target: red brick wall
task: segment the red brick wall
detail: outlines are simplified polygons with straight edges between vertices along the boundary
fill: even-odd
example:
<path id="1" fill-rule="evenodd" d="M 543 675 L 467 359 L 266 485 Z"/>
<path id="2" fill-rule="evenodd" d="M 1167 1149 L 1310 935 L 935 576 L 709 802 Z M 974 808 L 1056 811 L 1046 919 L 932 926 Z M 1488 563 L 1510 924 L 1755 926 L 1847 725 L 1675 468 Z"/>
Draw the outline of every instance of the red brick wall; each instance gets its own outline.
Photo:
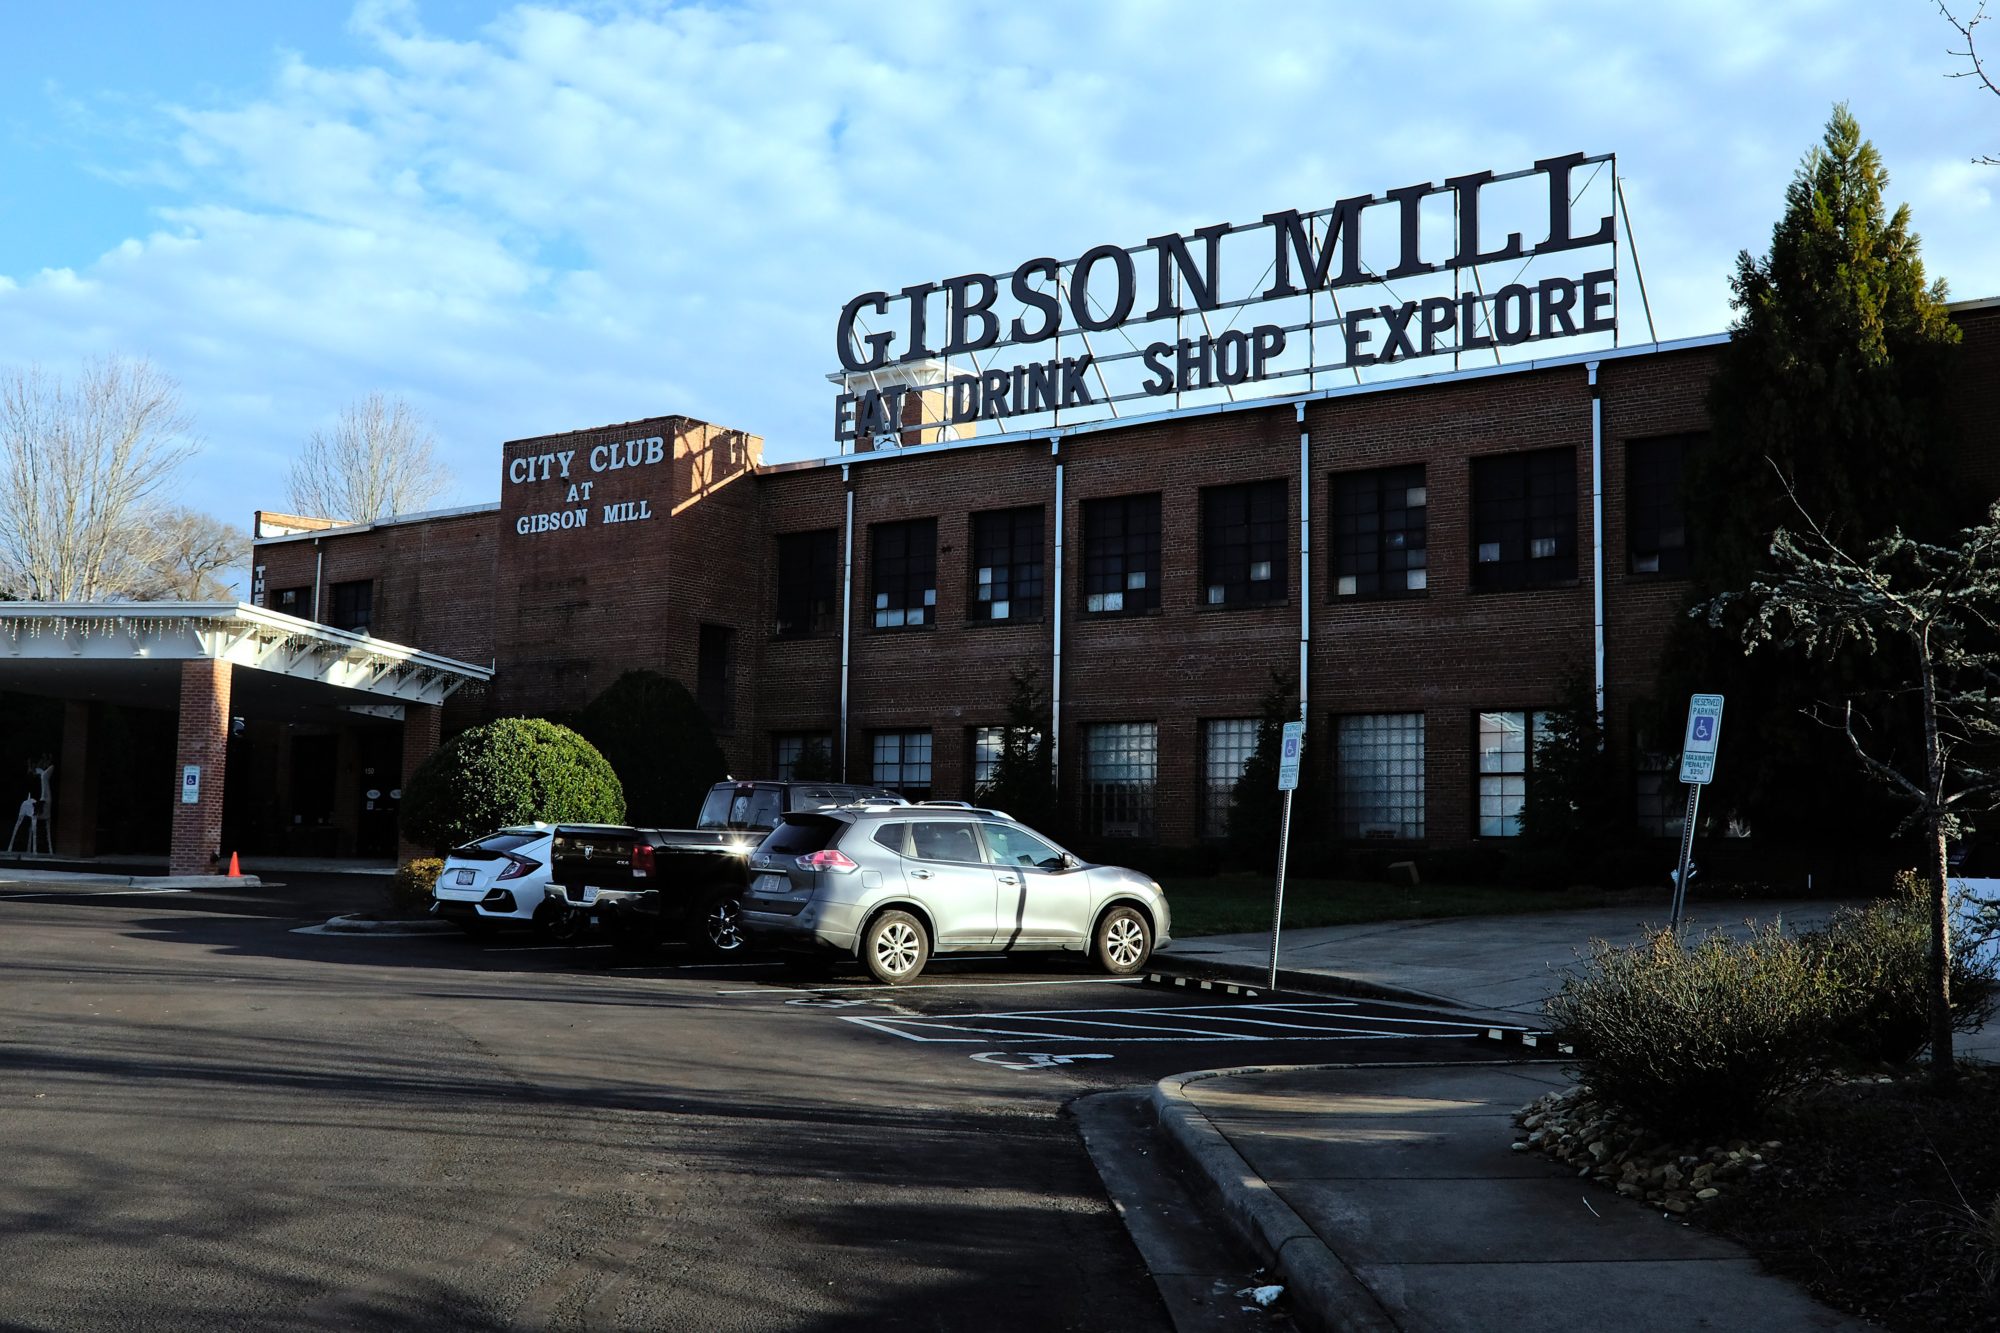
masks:
<path id="1" fill-rule="evenodd" d="M 217 873 L 218 867 L 211 858 L 218 852 L 221 834 L 227 745 L 230 721 L 231 665 L 203 658 L 182 663 L 175 779 L 180 782 L 185 765 L 200 765 L 199 798 L 195 804 L 185 804 L 178 789 L 174 796 L 169 872 L 176 875 Z M 225 859 L 230 849 L 220 849 Z"/>

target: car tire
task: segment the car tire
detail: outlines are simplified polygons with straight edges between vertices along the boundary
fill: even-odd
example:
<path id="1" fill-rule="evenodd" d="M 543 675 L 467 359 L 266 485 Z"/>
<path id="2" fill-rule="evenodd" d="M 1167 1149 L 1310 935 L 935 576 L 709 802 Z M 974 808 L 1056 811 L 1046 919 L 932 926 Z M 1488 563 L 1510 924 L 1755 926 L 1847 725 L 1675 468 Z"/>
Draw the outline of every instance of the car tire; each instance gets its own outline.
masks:
<path id="1" fill-rule="evenodd" d="M 689 942 L 701 957 L 713 960 L 739 957 L 749 952 L 749 943 L 742 924 L 740 894 L 734 889 L 710 898 L 701 908 L 693 925 Z"/>
<path id="2" fill-rule="evenodd" d="M 1129 976 L 1141 970 L 1149 959 L 1152 947 L 1151 927 L 1143 913 L 1131 906 L 1118 906 L 1105 913 L 1098 923 L 1093 939 L 1093 952 L 1103 970 L 1115 976 Z"/>
<path id="3" fill-rule="evenodd" d="M 545 898 L 541 906 L 535 911 L 532 924 L 537 936 L 546 943 L 561 945 L 578 943 L 587 932 L 588 928 L 585 914 L 554 898 Z"/>
<path id="4" fill-rule="evenodd" d="M 923 924 L 909 913 L 891 909 L 877 916 L 863 933 L 861 952 L 864 964 L 875 979 L 890 986 L 905 984 L 913 980 L 922 972 L 930 954 L 930 942 Z"/>

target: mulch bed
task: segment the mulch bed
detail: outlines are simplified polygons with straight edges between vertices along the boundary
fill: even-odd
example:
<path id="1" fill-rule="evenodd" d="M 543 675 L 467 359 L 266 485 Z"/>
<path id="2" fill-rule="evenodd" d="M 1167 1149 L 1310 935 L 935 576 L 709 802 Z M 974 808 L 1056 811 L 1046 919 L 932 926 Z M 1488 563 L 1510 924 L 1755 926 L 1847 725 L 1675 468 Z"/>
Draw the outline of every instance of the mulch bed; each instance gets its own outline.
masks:
<path id="1" fill-rule="evenodd" d="M 1800 1282 L 1826 1303 L 1900 1332 L 2000 1330 L 2000 1105 L 2000 1069 L 1974 1065 L 1962 1076 L 1960 1092 L 1944 1100 L 1932 1095 L 1921 1072 L 1891 1079 L 1844 1082 L 1802 1094 L 1774 1115 L 1765 1133 L 1784 1145 L 1769 1167 L 1688 1214 L 1690 1222 L 1744 1244 L 1770 1269 Z"/>

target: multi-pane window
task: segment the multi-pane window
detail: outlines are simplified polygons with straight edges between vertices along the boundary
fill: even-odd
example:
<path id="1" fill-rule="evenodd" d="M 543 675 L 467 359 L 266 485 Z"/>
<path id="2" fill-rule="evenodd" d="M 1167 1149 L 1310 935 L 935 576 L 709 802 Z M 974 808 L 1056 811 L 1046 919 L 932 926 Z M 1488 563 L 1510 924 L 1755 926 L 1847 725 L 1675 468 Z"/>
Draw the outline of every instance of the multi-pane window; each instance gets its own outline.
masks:
<path id="1" fill-rule="evenodd" d="M 1257 744 L 1259 722 L 1255 719 L 1212 719 L 1203 722 L 1203 786 L 1202 837 L 1218 838 L 1227 836 L 1232 800 L 1236 786 Z"/>
<path id="2" fill-rule="evenodd" d="M 972 541 L 971 584 L 967 611 L 972 620 L 1035 620 L 1042 615 L 1044 575 L 1042 509 L 1038 506 L 973 514 L 971 523 Z"/>
<path id="3" fill-rule="evenodd" d="M 302 618 L 309 618 L 311 614 L 311 587 L 289 587 L 276 590 L 270 594 L 268 604 L 271 609 Z"/>
<path id="4" fill-rule="evenodd" d="M 1427 555 L 1426 534 L 1427 490 L 1423 465 L 1333 475 L 1332 501 L 1334 525 L 1331 579 L 1335 598 L 1390 596 L 1422 591 L 1427 588 Z"/>
<path id="5" fill-rule="evenodd" d="M 1663 735 L 1657 704 L 1644 701 L 1634 706 L 1633 728 L 1635 821 L 1641 835 L 1680 839 L 1686 823 L 1686 792 L 1678 780 L 1677 753 L 1662 746 L 1676 739 L 1670 734 Z"/>
<path id="6" fill-rule="evenodd" d="M 1159 607 L 1160 525 L 1160 495 L 1153 493 L 1087 501 L 1083 504 L 1085 613 L 1099 614 L 1143 614 Z"/>
<path id="7" fill-rule="evenodd" d="M 1631 573 L 1685 576 L 1689 571 L 1689 551 L 1682 483 L 1687 454 L 1699 436 L 1678 435 L 1630 441 L 1627 454 L 1627 521 L 1629 564 Z"/>
<path id="8" fill-rule="evenodd" d="M 712 726 L 720 731 L 730 728 L 733 722 L 733 694 L 735 663 L 735 632 L 731 627 L 702 623 L 698 628 L 696 699 Z"/>
<path id="9" fill-rule="evenodd" d="M 1208 605 L 1242 605 L 1283 601 L 1286 595 L 1286 521 L 1287 487 L 1283 479 L 1203 489 L 1201 497 L 1204 602 Z"/>
<path id="10" fill-rule="evenodd" d="M 971 733 L 971 771 L 975 790 L 994 780 L 1005 749 L 1009 728 L 1005 726 L 975 727 Z M 1042 738 L 1039 730 L 1029 730 L 1024 737 L 1031 753 L 1040 746 Z"/>
<path id="11" fill-rule="evenodd" d="M 1342 837 L 1418 840 L 1425 836 L 1425 721 L 1422 713 L 1341 716 L 1335 722 L 1337 830 Z"/>
<path id="12" fill-rule="evenodd" d="M 936 602 L 935 553 L 936 520 L 924 519 L 878 524 L 871 526 L 873 623 L 876 628 L 918 627 L 932 622 Z"/>
<path id="13" fill-rule="evenodd" d="M 1550 716 L 1544 712 L 1503 711 L 1478 714 L 1478 837 L 1515 837 L 1521 833 L 1521 817 L 1533 768 L 1534 755 Z"/>
<path id="14" fill-rule="evenodd" d="M 776 634 L 781 637 L 797 637 L 832 633 L 838 629 L 838 531 L 828 530 L 778 535 L 777 542 Z"/>
<path id="15" fill-rule="evenodd" d="M 1483 590 L 1501 590 L 1548 586 L 1576 579 L 1576 498 L 1574 449 L 1559 449 L 1476 459 L 1472 462 L 1474 542 L 1473 587 Z"/>
<path id="16" fill-rule="evenodd" d="M 372 602 L 373 582 L 368 580 L 333 583 L 330 588 L 329 613 L 325 623 L 337 628 L 363 634 L 369 634 L 372 622 Z"/>
<path id="17" fill-rule="evenodd" d="M 1151 837 L 1154 830 L 1154 799 L 1157 776 L 1157 724 L 1147 722 L 1095 724 L 1084 728 L 1085 799 L 1087 827 L 1097 835 L 1111 837 Z"/>
<path id="18" fill-rule="evenodd" d="M 776 733 L 772 738 L 773 770 L 777 779 L 783 781 L 794 780 L 801 760 L 811 755 L 817 759 L 822 773 L 830 771 L 832 736 L 826 732 Z"/>
<path id="19" fill-rule="evenodd" d="M 894 790 L 911 800 L 928 799 L 930 792 L 932 765 L 932 737 L 930 731 L 871 732 L 871 781 L 877 786 Z"/>

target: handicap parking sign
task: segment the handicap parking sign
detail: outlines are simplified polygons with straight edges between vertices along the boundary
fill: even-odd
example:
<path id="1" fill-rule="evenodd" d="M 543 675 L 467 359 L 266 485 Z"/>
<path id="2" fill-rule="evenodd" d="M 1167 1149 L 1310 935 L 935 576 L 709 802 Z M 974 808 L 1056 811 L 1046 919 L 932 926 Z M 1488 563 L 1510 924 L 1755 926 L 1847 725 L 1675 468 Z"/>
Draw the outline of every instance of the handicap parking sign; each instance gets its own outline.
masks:
<path id="1" fill-rule="evenodd" d="M 1680 781 L 1692 785 L 1706 784 L 1712 781 L 1724 699 L 1721 695 L 1698 694 L 1691 697 L 1680 771 Z"/>

